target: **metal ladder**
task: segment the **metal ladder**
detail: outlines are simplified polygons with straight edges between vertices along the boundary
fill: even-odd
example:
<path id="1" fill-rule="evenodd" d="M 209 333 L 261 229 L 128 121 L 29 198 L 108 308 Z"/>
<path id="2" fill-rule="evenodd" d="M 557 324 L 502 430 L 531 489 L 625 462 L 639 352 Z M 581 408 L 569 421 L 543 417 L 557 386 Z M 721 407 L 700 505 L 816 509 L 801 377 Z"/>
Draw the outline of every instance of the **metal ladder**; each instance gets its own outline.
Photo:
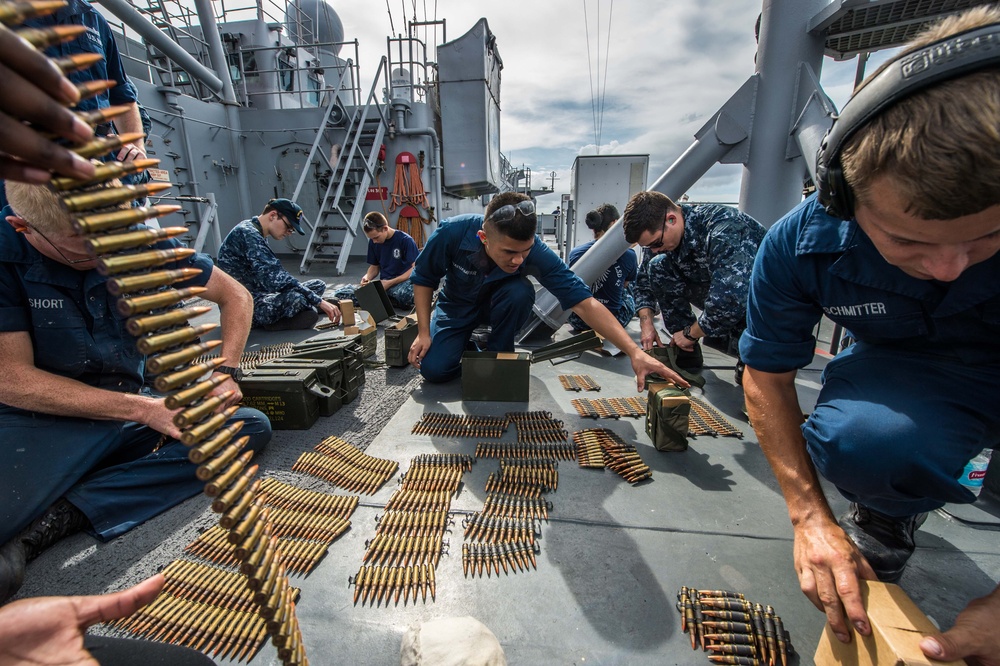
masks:
<path id="1" fill-rule="evenodd" d="M 307 274 L 313 262 L 335 263 L 337 276 L 344 273 L 354 240 L 358 234 L 366 195 L 375 175 L 380 147 L 388 125 L 388 120 L 376 97 L 377 84 L 385 72 L 387 61 L 383 56 L 365 102 L 347 113 L 343 145 L 332 164 L 328 158 L 329 150 L 320 150 L 320 144 L 332 149 L 334 143 L 326 137 L 335 107 L 344 111 L 335 94 L 329 105 L 292 197 L 295 201 L 311 171 L 310 166 L 320 158 L 324 161 L 332 174 L 327 186 L 300 265 L 300 273 Z"/>

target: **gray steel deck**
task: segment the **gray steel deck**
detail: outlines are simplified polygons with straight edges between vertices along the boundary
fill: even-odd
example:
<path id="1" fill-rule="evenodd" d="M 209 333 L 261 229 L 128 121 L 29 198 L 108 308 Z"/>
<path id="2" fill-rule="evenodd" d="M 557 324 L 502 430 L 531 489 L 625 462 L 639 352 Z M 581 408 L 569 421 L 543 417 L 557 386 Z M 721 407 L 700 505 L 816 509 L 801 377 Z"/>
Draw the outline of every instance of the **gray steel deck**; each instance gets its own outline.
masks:
<path id="1" fill-rule="evenodd" d="M 327 435 L 335 434 L 366 448 L 370 455 L 398 460 L 402 473 L 416 454 L 435 452 L 474 453 L 475 440 L 410 435 L 411 428 L 425 411 L 497 415 L 509 411 L 546 410 L 566 422 L 567 431 L 606 426 L 633 443 L 655 475 L 635 488 L 610 471 L 585 470 L 568 461 L 560 462 L 558 490 L 545 496 L 552 504 L 549 521 L 542 525 L 537 571 L 480 578 L 463 578 L 461 518 L 483 506 L 485 478 L 499 466 L 492 458 L 476 462 L 454 502 L 449 548 L 437 568 L 436 601 L 355 607 L 348 577 L 356 574 L 382 508 L 395 487 L 395 478 L 373 496 L 363 496 L 350 530 L 331 546 L 328 554 L 311 575 L 292 579 L 304 592 L 297 608 L 311 664 L 398 664 L 400 639 L 407 626 L 436 617 L 470 615 L 484 622 L 499 637 L 511 665 L 558 664 L 708 664 L 704 653 L 691 651 L 688 637 L 681 633 L 674 604 L 678 587 L 737 589 L 753 601 L 772 605 L 784 621 L 803 664 L 810 664 L 825 619 L 800 592 L 792 566 L 792 535 L 783 500 L 752 430 L 742 417 L 742 390 L 734 384 L 732 369 L 706 370 L 705 399 L 745 433 L 743 438 L 697 437 L 685 453 L 657 453 L 644 434 L 642 419 L 597 420 L 578 417 L 570 402 L 573 398 L 635 395 L 635 385 L 627 359 L 588 352 L 572 363 L 533 365 L 529 403 L 462 403 L 460 383 L 425 385 L 411 368 L 369 371 L 360 399 L 306 431 L 279 431 L 260 461 L 262 473 L 307 487 L 347 494 L 320 481 L 290 472 L 291 462 Z M 30 566 L 23 595 L 94 593 L 124 587 L 180 556 L 183 547 L 215 519 L 200 496 L 106 545 L 82 534 L 63 541 Z M 996 531 L 1000 516 L 1000 502 L 984 496 L 976 506 L 956 509 L 964 519 L 991 524 L 979 530 L 938 513 L 931 516 L 917 535 L 918 550 L 900 584 L 935 621 L 948 626 L 967 600 L 990 592 L 1000 577 L 1000 551 Z M 591 374 L 603 387 L 599 394 L 564 391 L 557 374 Z M 799 375 L 800 401 L 807 412 L 816 396 L 822 359 Z M 305 333 L 254 334 L 250 342 L 259 346 Z M 278 663 L 274 648 L 268 645 L 251 661 L 256 665 Z M 708 349 L 707 366 L 732 366 L 733 360 Z M 365 267 L 353 263 L 344 278 L 326 278 L 333 283 L 358 277 Z M 846 508 L 846 502 L 832 490 L 828 493 L 836 511 Z M 503 441 L 515 440 L 512 428 Z"/>

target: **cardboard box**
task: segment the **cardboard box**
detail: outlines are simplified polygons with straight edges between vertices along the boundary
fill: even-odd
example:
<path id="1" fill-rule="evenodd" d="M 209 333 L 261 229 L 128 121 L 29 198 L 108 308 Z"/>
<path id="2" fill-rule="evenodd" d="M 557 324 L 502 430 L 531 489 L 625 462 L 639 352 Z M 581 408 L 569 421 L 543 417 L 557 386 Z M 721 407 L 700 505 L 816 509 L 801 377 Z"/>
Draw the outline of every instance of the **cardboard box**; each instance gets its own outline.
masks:
<path id="1" fill-rule="evenodd" d="M 349 299 L 339 300 L 339 306 L 342 316 L 342 323 L 345 327 L 355 325 L 355 313 L 353 301 Z"/>
<path id="2" fill-rule="evenodd" d="M 898 585 L 861 580 L 861 592 L 872 629 L 871 635 L 866 637 L 855 632 L 849 644 L 840 643 L 827 623 L 813 659 L 816 666 L 954 666 L 966 664 L 964 660 L 944 662 L 932 661 L 925 657 L 919 647 L 919 643 L 925 635 L 935 634 L 939 631 Z"/>
<path id="3" fill-rule="evenodd" d="M 361 308 L 369 312 L 377 324 L 395 315 L 393 306 L 380 280 L 374 280 L 360 287 L 355 291 L 355 296 Z"/>
<path id="4" fill-rule="evenodd" d="M 377 334 L 376 323 L 371 315 L 362 312 L 365 316 L 364 320 L 358 322 L 353 326 L 346 326 L 344 329 L 345 336 L 358 335 L 361 342 L 363 351 L 362 356 L 365 358 L 375 355 L 377 348 Z"/>
<path id="5" fill-rule="evenodd" d="M 473 401 L 528 402 L 531 354 L 522 352 L 466 352 L 462 358 L 462 400 Z"/>

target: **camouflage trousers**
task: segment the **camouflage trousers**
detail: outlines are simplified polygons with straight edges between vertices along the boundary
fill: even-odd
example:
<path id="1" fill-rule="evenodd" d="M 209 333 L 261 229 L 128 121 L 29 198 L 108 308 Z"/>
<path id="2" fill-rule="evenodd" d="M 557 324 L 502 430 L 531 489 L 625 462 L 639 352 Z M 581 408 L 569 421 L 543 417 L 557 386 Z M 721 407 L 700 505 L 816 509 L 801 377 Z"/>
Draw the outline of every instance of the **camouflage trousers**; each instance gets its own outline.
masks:
<path id="1" fill-rule="evenodd" d="M 387 289 L 386 293 L 394 305 L 408 310 L 413 308 L 414 303 L 413 287 L 410 278 Z M 359 304 L 355 296 L 358 285 L 344 285 L 336 290 L 333 295 L 337 300 L 351 299 L 357 307 Z"/>
<path id="2" fill-rule="evenodd" d="M 636 304 L 630 286 L 628 286 L 623 290 L 621 308 L 612 312 L 620 324 L 624 327 L 632 320 L 636 312 Z M 575 313 L 571 313 L 568 319 L 568 323 L 574 331 L 589 331 L 591 327 L 587 324 Z"/>
<path id="3" fill-rule="evenodd" d="M 272 324 L 280 320 L 289 318 L 311 307 L 304 294 L 294 288 L 282 292 L 265 294 L 254 297 L 253 326 L 258 327 Z M 299 284 L 322 298 L 327 283 L 319 279 L 312 279 Z"/>

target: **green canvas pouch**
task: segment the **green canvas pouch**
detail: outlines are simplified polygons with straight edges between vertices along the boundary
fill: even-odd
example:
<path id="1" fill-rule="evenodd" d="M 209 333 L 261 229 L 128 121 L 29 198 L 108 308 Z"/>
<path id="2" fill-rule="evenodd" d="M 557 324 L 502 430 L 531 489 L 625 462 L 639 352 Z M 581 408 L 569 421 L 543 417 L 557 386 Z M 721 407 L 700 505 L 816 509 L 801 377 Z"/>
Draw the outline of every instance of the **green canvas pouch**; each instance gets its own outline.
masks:
<path id="1" fill-rule="evenodd" d="M 657 450 L 671 452 L 685 451 L 688 447 L 688 439 L 690 408 L 690 396 L 687 390 L 670 385 L 660 383 L 651 385 L 647 398 L 647 409 L 645 425 L 647 434 Z"/>

